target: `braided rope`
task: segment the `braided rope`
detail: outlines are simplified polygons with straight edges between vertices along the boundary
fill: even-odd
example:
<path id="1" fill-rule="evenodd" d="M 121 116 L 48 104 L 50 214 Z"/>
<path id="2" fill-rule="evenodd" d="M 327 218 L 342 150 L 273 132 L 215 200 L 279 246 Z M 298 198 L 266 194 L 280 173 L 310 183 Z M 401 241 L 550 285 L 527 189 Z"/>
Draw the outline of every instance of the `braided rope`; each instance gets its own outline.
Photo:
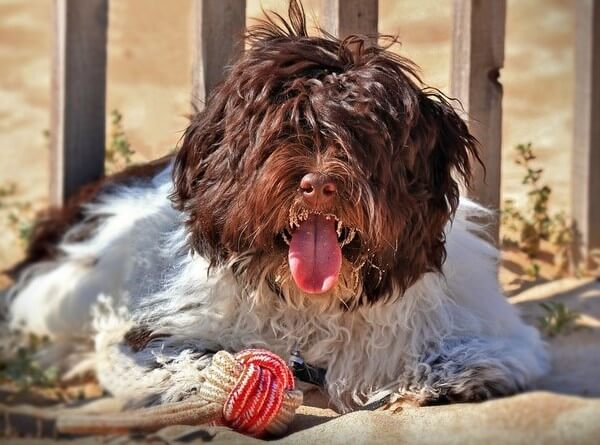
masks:
<path id="1" fill-rule="evenodd" d="M 196 396 L 185 401 L 118 413 L 92 415 L 88 414 L 63 415 L 58 417 L 57 426 L 58 432 L 72 434 L 105 434 L 124 433 L 132 431 L 155 431 L 172 424 L 197 425 L 210 423 L 226 425 L 239 432 L 256 437 L 261 436 L 265 433 L 278 434 L 284 433 L 294 416 L 296 409 L 302 404 L 302 392 L 294 389 L 294 377 L 286 363 L 277 355 L 265 350 L 257 349 L 251 349 L 240 352 L 234 356 L 224 351 L 219 351 L 214 355 L 210 366 L 203 371 L 204 380 Z"/>
<path id="2" fill-rule="evenodd" d="M 302 392 L 294 390 L 294 378 L 286 363 L 278 356 L 268 351 L 256 349 L 248 349 L 233 356 L 224 351 L 216 353 L 205 377 L 205 381 L 199 391 L 199 396 L 204 399 L 222 403 L 224 423 L 236 430 L 257 437 L 265 432 L 276 434 L 283 433 L 292 419 L 297 408 L 302 402 Z"/>

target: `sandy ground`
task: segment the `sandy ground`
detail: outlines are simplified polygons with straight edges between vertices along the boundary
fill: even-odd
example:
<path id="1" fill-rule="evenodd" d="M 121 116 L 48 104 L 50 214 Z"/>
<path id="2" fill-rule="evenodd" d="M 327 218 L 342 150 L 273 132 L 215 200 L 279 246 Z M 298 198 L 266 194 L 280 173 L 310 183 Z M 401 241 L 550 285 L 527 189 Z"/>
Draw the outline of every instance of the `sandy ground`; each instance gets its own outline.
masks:
<path id="1" fill-rule="evenodd" d="M 501 74 L 504 90 L 503 161 L 503 195 L 524 203 L 526 197 L 520 185 L 521 172 L 512 165 L 513 148 L 517 143 L 533 141 L 554 192 L 553 210 L 568 209 L 569 189 L 568 165 L 570 158 L 572 118 L 573 74 L 574 0 L 508 0 L 505 70 Z M 173 149 L 186 125 L 186 114 L 190 111 L 189 96 L 193 50 L 191 0 L 179 0 L 175 3 L 156 0 L 122 0 L 111 2 L 110 17 L 107 110 L 118 109 L 123 113 L 126 133 L 137 153 L 136 161 L 152 159 Z M 48 149 L 44 133 L 49 127 L 50 62 L 51 44 L 51 0 L 0 0 L 0 156 L 0 186 L 13 182 L 18 186 L 17 200 L 31 202 L 36 209 L 46 204 L 48 179 Z M 448 93 L 449 87 L 451 22 L 451 2 L 434 0 L 380 0 L 380 32 L 399 35 L 403 45 L 395 49 L 421 65 L 424 81 Z M 0 230 L 0 270 L 15 261 L 21 255 L 18 241 L 14 231 Z M 279 0 L 248 0 L 247 16 L 259 16 L 261 6 L 283 12 L 286 2 Z M 315 0 L 304 0 L 307 11 L 318 19 Z M 6 212 L 0 211 L 0 227 L 6 226 Z"/>
<path id="2" fill-rule="evenodd" d="M 506 443 L 598 443 L 600 428 L 600 284 L 592 280 L 562 280 L 540 286 L 523 276 L 528 262 L 518 253 L 507 251 L 501 276 L 504 287 L 532 324 L 541 314 L 540 301 L 559 301 L 582 313 L 578 330 L 549 340 L 554 366 L 553 373 L 541 382 L 539 391 L 479 405 L 408 409 L 396 415 L 360 412 L 340 417 L 327 410 L 304 408 L 293 425 L 295 433 L 284 439 L 283 443 Z M 504 85 L 503 156 L 503 195 L 523 203 L 526 198 L 520 183 L 522 173 L 512 165 L 514 144 L 532 141 L 553 191 L 551 211 L 568 210 L 570 189 L 568 171 L 572 138 L 574 0 L 508 0 L 506 62 L 500 78 Z M 125 130 L 136 152 L 135 161 L 150 160 L 174 148 L 186 124 L 191 79 L 192 31 L 191 1 L 125 0 L 111 2 L 110 19 L 107 110 L 118 109 L 123 113 Z M 44 131 L 49 128 L 49 86 L 51 30 L 51 0 L 0 0 L 0 187 L 14 182 L 19 190 L 7 201 L 30 202 L 36 209 L 46 205 L 48 149 Z M 421 64 L 424 81 L 445 91 L 449 90 L 451 2 L 432 0 L 380 0 L 380 32 L 399 35 L 404 45 L 397 50 Z M 174 427 L 140 440 L 144 443 L 199 443 L 213 438 L 213 443 L 248 443 L 248 439 L 227 431 Z M 14 230 L 7 230 L 7 211 L 0 209 L 0 270 L 17 260 L 22 251 Z M 10 411 L 22 402 L 29 411 L 32 406 L 55 404 L 55 399 L 11 399 Z M 130 443 L 134 438 L 78 439 L 70 443 Z M 248 0 L 248 16 L 260 15 L 260 0 Z M 281 0 L 262 0 L 264 7 L 284 10 Z M 541 269 L 545 278 L 553 277 L 553 265 L 546 261 Z M 58 407 L 41 409 L 50 422 Z M 306 9 L 314 10 L 315 1 L 306 0 Z M 6 394 L 0 394 L 0 403 L 9 403 Z M 30 437 L 14 443 L 36 443 Z M 6 417 L 0 421 L 0 432 L 6 427 Z M 29 418 L 31 429 L 40 426 Z M 85 395 L 98 395 L 93 387 Z"/>
<path id="3" fill-rule="evenodd" d="M 290 444 L 347 444 L 349 440 L 356 444 L 415 444 L 419 443 L 450 444 L 486 443 L 493 444 L 519 443 L 526 444 L 595 444 L 600 436 L 600 383 L 598 371 L 600 367 L 600 282 L 595 279 L 565 279 L 532 288 L 511 298 L 529 322 L 535 323 L 542 312 L 539 303 L 552 301 L 564 303 L 581 314 L 573 331 L 561 334 L 547 341 L 552 355 L 552 372 L 539 382 L 534 391 L 481 404 L 466 404 L 421 408 L 407 408 L 397 413 L 363 411 L 341 416 L 329 409 L 306 405 L 300 408 L 287 436 L 275 443 Z M 0 408 L 5 413 L 0 423 L 0 430 L 10 434 L 8 440 L 16 444 L 32 443 L 47 444 L 49 439 L 33 440 L 37 431 L 51 437 L 54 419 L 58 413 L 89 412 L 111 412 L 121 407 L 113 400 L 106 397 L 97 398 L 98 393 L 90 383 L 82 392 L 95 399 L 90 402 L 74 402 L 69 405 L 53 404 L 49 397 L 18 395 L 12 402 L 2 393 L 3 404 Z M 173 426 L 145 436 L 76 438 L 69 443 L 104 443 L 117 444 L 135 442 L 146 443 L 201 443 L 209 440 L 214 444 L 237 443 L 241 444 L 258 442 L 223 428 Z M 18 438 L 18 432 L 30 434 L 28 438 Z"/>

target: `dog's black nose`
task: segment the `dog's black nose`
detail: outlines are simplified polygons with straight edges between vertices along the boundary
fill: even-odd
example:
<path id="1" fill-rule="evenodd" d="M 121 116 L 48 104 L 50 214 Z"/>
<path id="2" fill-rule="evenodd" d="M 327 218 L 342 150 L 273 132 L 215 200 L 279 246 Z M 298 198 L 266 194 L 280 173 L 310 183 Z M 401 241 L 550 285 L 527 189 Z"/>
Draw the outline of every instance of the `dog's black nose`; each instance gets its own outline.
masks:
<path id="1" fill-rule="evenodd" d="M 301 179 L 299 190 L 302 194 L 304 200 L 310 207 L 319 208 L 327 207 L 331 205 L 337 193 L 337 188 L 333 180 L 329 177 L 323 174 L 315 173 L 308 173 Z"/>

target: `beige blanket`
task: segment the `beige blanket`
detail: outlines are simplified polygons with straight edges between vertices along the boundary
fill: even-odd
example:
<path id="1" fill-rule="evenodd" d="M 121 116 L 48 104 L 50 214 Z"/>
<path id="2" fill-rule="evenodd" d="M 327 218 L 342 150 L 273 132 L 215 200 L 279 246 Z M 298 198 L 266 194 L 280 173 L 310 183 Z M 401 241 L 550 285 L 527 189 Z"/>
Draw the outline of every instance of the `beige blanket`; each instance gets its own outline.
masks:
<path id="1" fill-rule="evenodd" d="M 312 407 L 301 407 L 287 436 L 273 442 L 284 444 L 337 444 L 344 445 L 379 444 L 600 444 L 600 283 L 596 280 L 583 280 L 567 279 L 531 289 L 510 299 L 522 309 L 525 318 L 533 324 L 543 312 L 538 303 L 545 301 L 563 302 L 570 308 L 581 313 L 577 330 L 548 340 L 553 359 L 553 372 L 539 384 L 539 390 L 479 404 L 467 404 L 420 408 L 407 408 L 397 414 L 363 411 L 340 416 L 331 410 Z M 71 444 L 96 443 L 122 444 L 127 443 L 158 443 L 181 444 L 188 443 L 243 444 L 263 442 L 222 428 L 188 427 L 174 426 L 145 437 L 79 438 L 70 441 Z M 18 422 L 32 422 L 27 413 L 35 412 L 38 417 L 47 417 L 48 429 L 58 410 L 54 408 L 36 408 L 22 406 L 23 416 L 12 416 Z M 88 411 L 116 409 L 111 399 L 102 399 L 91 404 L 71 409 Z M 48 439 L 23 439 L 13 438 L 8 443 L 25 444 L 48 444 Z M 31 425 L 32 430 L 46 427 L 39 422 Z"/>

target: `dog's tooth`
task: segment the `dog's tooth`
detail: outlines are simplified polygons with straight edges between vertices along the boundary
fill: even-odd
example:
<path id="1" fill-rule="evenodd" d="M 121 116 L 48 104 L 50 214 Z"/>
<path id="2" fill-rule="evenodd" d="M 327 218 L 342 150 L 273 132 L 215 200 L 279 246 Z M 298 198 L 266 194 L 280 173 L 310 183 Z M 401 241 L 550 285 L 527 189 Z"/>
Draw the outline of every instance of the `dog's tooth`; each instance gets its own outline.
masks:
<path id="1" fill-rule="evenodd" d="M 351 229 L 347 238 L 347 241 L 350 242 L 355 238 L 356 234 L 356 233 L 355 229 Z"/>
<path id="2" fill-rule="evenodd" d="M 342 232 L 343 227 L 342 226 L 342 222 L 343 221 L 339 220 L 337 222 L 336 232 L 338 237 L 340 237 Z"/>
<path id="3" fill-rule="evenodd" d="M 300 226 L 299 225 L 299 215 L 297 213 L 290 217 L 290 219 L 289 224 L 292 230 L 296 227 Z"/>
<path id="4" fill-rule="evenodd" d="M 284 230 L 282 233 L 281 231 L 281 235 L 284 242 L 285 242 L 289 247 L 290 241 L 286 233 L 285 232 Z"/>
<path id="5" fill-rule="evenodd" d="M 349 229 L 348 235 L 346 237 L 342 242 L 342 246 L 344 246 L 350 243 L 355 237 L 356 233 L 355 229 Z"/>

